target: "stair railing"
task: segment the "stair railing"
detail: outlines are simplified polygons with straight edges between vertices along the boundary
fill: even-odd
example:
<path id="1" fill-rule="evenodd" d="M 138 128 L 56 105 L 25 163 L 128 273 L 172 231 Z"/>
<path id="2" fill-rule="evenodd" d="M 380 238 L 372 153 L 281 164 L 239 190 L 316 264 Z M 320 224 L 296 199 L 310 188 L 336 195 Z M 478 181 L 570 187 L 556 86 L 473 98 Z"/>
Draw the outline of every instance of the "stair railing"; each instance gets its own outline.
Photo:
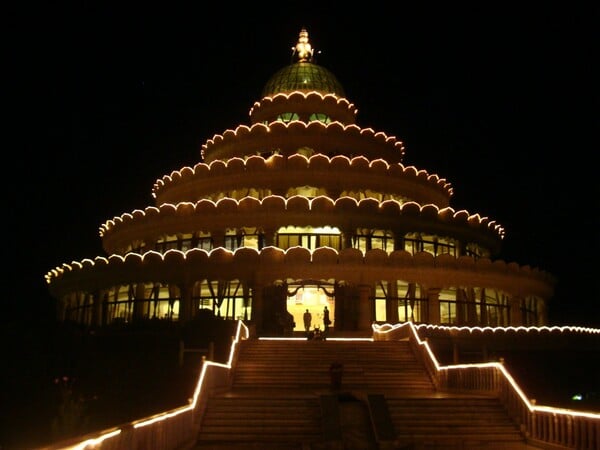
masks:
<path id="1" fill-rule="evenodd" d="M 462 364 L 441 366 L 426 341 L 420 339 L 416 328 L 412 322 L 395 325 L 373 325 L 373 340 L 401 340 L 408 339 L 417 356 L 423 361 L 432 378 L 437 389 L 443 391 L 480 393 L 498 397 L 510 416 L 519 426 L 526 440 L 533 444 L 551 444 L 554 448 L 596 450 L 600 449 L 600 414 L 538 405 L 534 400 L 529 400 L 505 367 L 502 361 L 476 364 Z"/>
<path id="2" fill-rule="evenodd" d="M 239 352 L 239 342 L 249 338 L 249 330 L 243 322 L 239 320 L 236 333 L 233 338 L 228 362 L 224 364 L 207 360 L 203 356 L 203 363 L 195 390 L 187 405 L 138 420 L 103 431 L 65 440 L 36 450 L 122 450 L 140 449 L 149 450 L 169 450 L 185 448 L 189 448 L 196 440 L 202 418 L 205 411 L 210 394 L 216 390 L 230 387 L 232 379 L 232 369 Z"/>

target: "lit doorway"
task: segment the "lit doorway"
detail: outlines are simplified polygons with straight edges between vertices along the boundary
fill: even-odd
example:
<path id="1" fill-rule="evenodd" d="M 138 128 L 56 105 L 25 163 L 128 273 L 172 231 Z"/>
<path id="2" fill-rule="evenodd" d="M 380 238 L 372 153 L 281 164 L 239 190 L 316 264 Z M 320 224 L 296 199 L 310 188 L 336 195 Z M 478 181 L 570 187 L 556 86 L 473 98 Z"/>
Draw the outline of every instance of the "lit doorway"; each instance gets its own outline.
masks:
<path id="1" fill-rule="evenodd" d="M 328 283 L 326 284 L 310 282 L 288 285 L 287 304 L 287 311 L 293 316 L 295 324 L 294 331 L 305 331 L 303 317 L 306 310 L 308 309 L 312 316 L 311 329 L 318 328 L 324 330 L 323 316 L 325 307 L 329 310 L 330 328 L 334 327 L 335 307 L 333 285 Z"/>

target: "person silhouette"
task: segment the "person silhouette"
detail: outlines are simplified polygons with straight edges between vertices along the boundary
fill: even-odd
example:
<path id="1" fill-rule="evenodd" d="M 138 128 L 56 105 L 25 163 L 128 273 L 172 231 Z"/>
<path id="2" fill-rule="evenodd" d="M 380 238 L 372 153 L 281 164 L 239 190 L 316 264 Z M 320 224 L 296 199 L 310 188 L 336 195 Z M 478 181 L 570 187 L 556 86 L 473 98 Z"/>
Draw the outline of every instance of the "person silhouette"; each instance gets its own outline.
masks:
<path id="1" fill-rule="evenodd" d="M 323 315 L 323 317 L 324 331 L 327 332 L 330 324 L 331 324 L 330 318 L 329 315 L 329 311 L 326 305 L 324 308 Z"/>
<path id="2" fill-rule="evenodd" d="M 308 333 L 310 331 L 312 319 L 312 316 L 308 308 L 306 310 L 303 316 L 304 325 L 305 331 Z"/>

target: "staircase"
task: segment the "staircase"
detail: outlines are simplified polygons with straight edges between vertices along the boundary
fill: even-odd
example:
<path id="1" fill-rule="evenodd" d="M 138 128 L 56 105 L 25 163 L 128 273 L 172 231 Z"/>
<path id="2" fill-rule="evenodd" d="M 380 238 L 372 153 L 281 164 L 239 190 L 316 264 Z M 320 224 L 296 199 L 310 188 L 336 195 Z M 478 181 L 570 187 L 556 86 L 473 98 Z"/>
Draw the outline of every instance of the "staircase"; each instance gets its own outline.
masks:
<path id="1" fill-rule="evenodd" d="M 193 449 L 216 450 L 226 449 L 237 450 L 329 450 L 428 449 L 527 449 L 523 437 L 498 400 L 490 397 L 445 394 L 437 392 L 423 365 L 419 362 L 406 341 L 366 341 L 248 340 L 242 342 L 231 389 L 212 395 L 202 419 L 199 436 Z M 341 386 L 339 375 L 330 370 L 335 362 L 342 365 Z"/>

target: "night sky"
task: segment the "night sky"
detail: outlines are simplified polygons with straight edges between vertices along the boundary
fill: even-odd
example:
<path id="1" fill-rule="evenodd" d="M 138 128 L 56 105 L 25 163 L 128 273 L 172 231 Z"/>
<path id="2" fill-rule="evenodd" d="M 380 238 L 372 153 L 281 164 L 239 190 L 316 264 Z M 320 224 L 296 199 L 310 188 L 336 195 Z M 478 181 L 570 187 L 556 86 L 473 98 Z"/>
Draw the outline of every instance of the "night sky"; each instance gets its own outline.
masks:
<path id="1" fill-rule="evenodd" d="M 507 230 L 502 259 L 547 271 L 558 279 L 556 296 L 550 304 L 551 324 L 600 326 L 597 286 L 598 222 L 598 194 L 595 158 L 598 132 L 597 72 L 592 68 L 597 55 L 596 10 L 569 3 L 511 6 L 506 3 L 473 7 L 428 5 L 383 7 L 371 2 L 372 10 L 348 12 L 343 4 L 333 7 L 257 3 L 242 11 L 218 11 L 218 6 L 191 9 L 144 5 L 132 8 L 87 5 L 74 10 L 56 6 L 20 12 L 11 26 L 13 36 L 8 42 L 9 93 L 16 98 L 10 114 L 11 131 L 18 133 L 13 148 L 5 150 L 5 199 L 8 203 L 5 239 L 7 243 L 9 320 L 25 314 L 38 325 L 52 320 L 53 303 L 45 288 L 44 273 L 61 264 L 104 255 L 97 229 L 106 220 L 152 204 L 151 189 L 156 179 L 200 160 L 200 147 L 206 140 L 240 124 L 249 124 L 248 112 L 271 75 L 290 62 L 291 49 L 304 26 L 317 53 L 316 62 L 332 71 L 344 87 L 349 100 L 358 107 L 358 124 L 395 136 L 406 144 L 404 163 L 443 177 L 455 188 L 451 207 L 493 218 Z"/>

